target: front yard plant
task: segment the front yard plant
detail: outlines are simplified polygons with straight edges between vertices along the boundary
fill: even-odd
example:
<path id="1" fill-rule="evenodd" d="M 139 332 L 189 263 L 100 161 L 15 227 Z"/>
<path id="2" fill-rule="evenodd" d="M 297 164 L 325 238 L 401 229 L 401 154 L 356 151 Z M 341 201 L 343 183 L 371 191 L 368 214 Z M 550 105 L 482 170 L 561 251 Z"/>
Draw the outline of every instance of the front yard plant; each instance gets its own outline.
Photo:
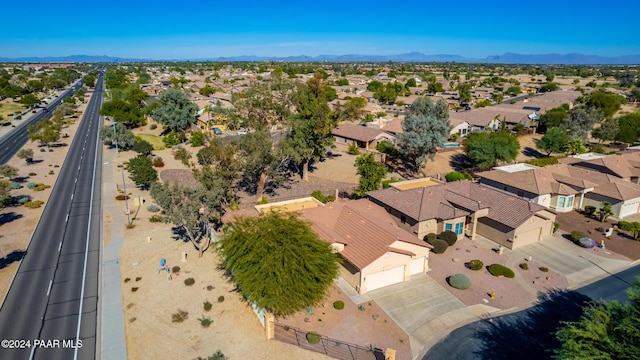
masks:
<path id="1" fill-rule="evenodd" d="M 306 336 L 307 342 L 310 344 L 319 344 L 321 341 L 321 336 L 318 334 L 314 332 L 310 332 L 306 334 Z"/>
<path id="2" fill-rule="evenodd" d="M 432 251 L 437 254 L 441 254 L 445 252 L 447 250 L 448 246 L 447 242 L 443 240 L 440 239 L 436 239 L 430 242 L 430 243 L 433 247 Z"/>
<path id="3" fill-rule="evenodd" d="M 338 310 L 340 310 L 344 309 L 344 305 L 345 305 L 343 301 L 339 300 L 338 300 L 333 303 L 333 307 Z"/>
<path id="4" fill-rule="evenodd" d="M 466 275 L 458 273 L 449 277 L 448 281 L 449 285 L 457 289 L 462 289 L 460 290 L 468 289 L 471 285 L 471 281 Z"/>
<path id="5" fill-rule="evenodd" d="M 178 310 L 178 312 L 173 314 L 172 315 L 172 322 L 176 323 L 180 323 L 187 319 L 188 319 L 188 312 L 182 310 Z"/>
<path id="6" fill-rule="evenodd" d="M 457 235 L 452 231 L 445 231 L 440 234 L 440 239 L 444 240 L 448 245 L 448 246 L 452 246 L 456 243 L 457 239 Z"/>
<path id="7" fill-rule="evenodd" d="M 493 264 L 489 265 L 488 270 L 493 276 L 503 276 L 509 278 L 514 278 L 515 274 L 512 269 L 509 268 L 500 264 L 494 263 L 496 264 Z"/>
<path id="8" fill-rule="evenodd" d="M 588 236 L 584 233 L 576 230 L 577 231 L 572 231 L 570 236 L 571 238 L 574 242 L 578 242 L 581 239 L 586 237 Z"/>
<path id="9" fill-rule="evenodd" d="M 521 263 L 520 262 L 519 267 L 524 270 L 528 270 L 528 264 L 526 263 Z"/>
<path id="10" fill-rule="evenodd" d="M 484 265 L 482 261 L 478 259 L 474 259 L 474 260 L 469 261 L 468 265 L 467 263 L 469 269 L 472 270 L 477 271 L 482 269 Z"/>

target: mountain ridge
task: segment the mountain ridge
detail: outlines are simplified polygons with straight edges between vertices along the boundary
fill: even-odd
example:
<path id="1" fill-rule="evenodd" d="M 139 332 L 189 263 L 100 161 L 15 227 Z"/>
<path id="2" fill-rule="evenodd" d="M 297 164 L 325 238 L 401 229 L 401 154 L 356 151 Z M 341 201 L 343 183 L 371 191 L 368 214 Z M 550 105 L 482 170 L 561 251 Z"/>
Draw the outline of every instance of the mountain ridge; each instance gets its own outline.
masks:
<path id="1" fill-rule="evenodd" d="M 51 57 L 34 57 L 0 58 L 0 62 L 25 62 L 48 63 L 83 62 L 112 62 L 117 63 L 140 62 L 204 61 L 231 62 L 275 61 L 290 62 L 425 62 L 437 62 L 444 63 L 448 62 L 471 63 L 507 64 L 590 65 L 629 65 L 640 64 L 640 55 L 628 55 L 607 57 L 596 55 L 588 55 L 576 53 L 560 54 L 555 53 L 541 54 L 520 54 L 508 52 L 501 55 L 490 55 L 484 58 L 470 58 L 453 54 L 435 54 L 429 55 L 419 52 L 410 52 L 394 55 L 367 55 L 355 54 L 333 55 L 322 55 L 312 56 L 304 55 L 282 56 L 283 57 L 249 55 L 193 58 L 189 59 L 151 59 L 116 57 L 105 55 L 75 55 Z"/>

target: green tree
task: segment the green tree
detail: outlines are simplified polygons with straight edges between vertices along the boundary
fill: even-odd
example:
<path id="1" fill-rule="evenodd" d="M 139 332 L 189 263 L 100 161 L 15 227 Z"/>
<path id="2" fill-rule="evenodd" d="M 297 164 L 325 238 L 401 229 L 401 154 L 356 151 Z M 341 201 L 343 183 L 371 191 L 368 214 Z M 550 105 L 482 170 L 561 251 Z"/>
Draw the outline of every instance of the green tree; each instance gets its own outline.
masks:
<path id="1" fill-rule="evenodd" d="M 256 305 L 277 316 L 286 316 L 318 303 L 325 299 L 327 291 L 339 273 L 339 260 L 329 244 L 321 240 L 316 233 L 312 231 L 308 223 L 299 219 L 293 214 L 281 214 L 276 211 L 256 217 L 241 218 L 225 226 L 223 236 L 219 243 L 219 247 L 224 267 L 239 291 L 248 302 Z"/>
<path id="2" fill-rule="evenodd" d="M 191 135 L 189 140 L 191 145 L 194 147 L 204 146 L 204 134 L 200 131 L 196 131 L 191 134 Z"/>
<path id="3" fill-rule="evenodd" d="M 471 102 L 471 84 L 469 83 L 461 83 L 458 85 L 459 99 L 460 104 L 469 103 Z"/>
<path id="4" fill-rule="evenodd" d="M 601 112 L 603 116 L 608 118 L 612 116 L 621 108 L 622 104 L 626 104 L 626 100 L 623 96 L 606 92 L 601 90 L 597 91 L 594 91 L 588 95 L 585 104 L 590 107 L 593 107 Z"/>
<path id="5" fill-rule="evenodd" d="M 471 159 L 476 166 L 481 167 L 491 166 L 501 162 L 509 162 L 515 159 L 520 149 L 520 145 L 516 137 L 507 133 L 473 133 L 465 139 L 463 148 L 465 152 Z"/>
<path id="6" fill-rule="evenodd" d="M 358 188 L 354 191 L 361 197 L 365 196 L 367 192 L 379 189 L 381 184 L 382 179 L 386 176 L 387 172 L 385 165 L 375 160 L 373 153 L 367 153 L 356 158 L 355 163 L 358 175 L 360 175 L 359 184 Z"/>
<path id="7" fill-rule="evenodd" d="M 609 216 L 613 215 L 612 207 L 611 203 L 605 201 L 600 204 L 600 208 L 596 211 L 595 215 L 600 222 L 602 222 L 606 221 Z"/>
<path id="8" fill-rule="evenodd" d="M 151 159 L 148 156 L 142 155 L 137 156 L 137 157 L 130 159 L 127 169 L 130 173 L 130 178 L 139 186 L 143 188 L 147 188 L 158 180 L 158 176 L 157 172 L 153 167 Z"/>
<path id="9" fill-rule="evenodd" d="M 142 111 L 138 108 L 137 104 L 131 103 L 119 98 L 114 98 L 113 100 L 103 103 L 100 113 L 101 115 L 113 118 L 116 122 L 121 123 L 129 127 L 136 127 L 144 124 L 145 120 Z"/>
<path id="10" fill-rule="evenodd" d="M 4 207 L 4 202 L 6 199 L 10 197 L 11 190 L 11 182 L 5 179 L 0 179 L 0 208 Z"/>
<path id="11" fill-rule="evenodd" d="M 19 173 L 18 169 L 12 166 L 5 164 L 1 165 L 0 166 L 0 177 L 5 177 L 3 178 L 11 179 L 17 177 Z"/>
<path id="12" fill-rule="evenodd" d="M 44 84 L 39 80 L 30 80 L 27 82 L 27 86 L 30 91 L 39 92 L 43 90 L 44 88 Z"/>
<path id="13" fill-rule="evenodd" d="M 93 74 L 90 74 L 84 77 L 83 83 L 89 87 L 94 87 L 95 85 L 96 78 L 95 77 Z"/>
<path id="14" fill-rule="evenodd" d="M 618 226 L 621 230 L 628 231 L 631 233 L 634 240 L 639 240 L 640 238 L 640 222 L 634 221 L 635 222 L 618 221 Z"/>
<path id="15" fill-rule="evenodd" d="M 180 160 L 182 164 L 186 166 L 190 166 L 191 154 L 186 148 L 182 147 L 177 147 L 179 148 L 175 149 L 174 154 L 175 159 L 176 159 Z"/>
<path id="16" fill-rule="evenodd" d="M 198 106 L 190 101 L 188 95 L 179 90 L 170 88 L 160 94 L 157 99 L 159 105 L 153 109 L 151 115 L 153 119 L 166 126 L 168 130 L 179 131 L 186 130 L 189 126 L 195 122 Z"/>
<path id="17" fill-rule="evenodd" d="M 136 140 L 133 146 L 133 150 L 137 153 L 141 155 L 147 156 L 151 154 L 153 150 L 153 145 L 148 142 L 144 140 L 142 140 L 136 139 Z"/>
<path id="18" fill-rule="evenodd" d="M 514 96 L 521 93 L 522 91 L 520 87 L 518 86 L 511 86 L 504 92 L 509 95 Z"/>
<path id="19" fill-rule="evenodd" d="M 435 82 L 429 82 L 427 88 L 427 92 L 433 94 L 440 92 L 444 92 L 445 90 L 442 84 L 442 83 L 434 81 Z"/>
<path id="20" fill-rule="evenodd" d="M 183 143 L 186 139 L 185 133 L 182 131 L 174 131 L 172 130 L 162 137 L 163 144 L 167 147 L 172 147 L 179 144 Z"/>
<path id="21" fill-rule="evenodd" d="M 587 151 L 583 141 L 581 139 L 577 138 L 569 138 L 569 139 L 566 144 L 564 151 L 569 154 L 573 154 L 571 155 L 586 153 Z"/>
<path id="22" fill-rule="evenodd" d="M 638 138 L 640 135 L 640 111 L 636 111 L 636 112 L 624 115 L 618 118 L 618 121 L 620 129 L 619 133 L 616 135 L 615 140 L 627 143 L 632 143 L 638 140 Z"/>
<path id="23" fill-rule="evenodd" d="M 35 95 L 31 94 L 25 94 L 18 102 L 30 108 L 40 103 L 40 99 L 38 99 Z"/>
<path id="24" fill-rule="evenodd" d="M 536 146 L 537 148 L 546 152 L 547 156 L 553 153 L 561 153 L 565 151 L 568 142 L 570 138 L 566 131 L 558 127 L 554 127 L 549 129 L 543 137 L 536 142 Z"/>
<path id="25" fill-rule="evenodd" d="M 384 89 L 384 84 L 381 82 L 376 80 L 372 80 L 374 81 L 369 82 L 367 86 L 367 90 L 375 93 L 376 92 L 381 90 Z"/>
<path id="26" fill-rule="evenodd" d="M 574 108 L 569 111 L 567 116 L 563 120 L 560 127 L 566 130 L 570 136 L 586 141 L 590 132 L 595 124 L 601 120 L 602 116 L 600 112 L 592 108 Z"/>
<path id="27" fill-rule="evenodd" d="M 32 149 L 28 149 L 24 148 L 20 150 L 19 150 L 17 154 L 15 155 L 19 158 L 25 160 L 27 164 L 30 164 L 33 160 L 34 152 Z"/>
<path id="28" fill-rule="evenodd" d="M 418 97 L 408 109 L 403 125 L 403 132 L 397 135 L 398 152 L 402 155 L 409 166 L 416 172 L 430 160 L 433 160 L 438 147 L 442 146 L 444 140 L 448 137 L 451 125 L 449 121 L 448 106 L 446 102 L 441 99 L 434 103 L 429 98 L 423 97 Z"/>
<path id="29" fill-rule="evenodd" d="M 331 133 L 336 126 L 336 122 L 329 108 L 327 101 L 322 91 L 322 77 L 318 72 L 314 77 L 308 81 L 306 85 L 299 87 L 298 94 L 297 114 L 292 121 L 290 132 L 283 145 L 283 149 L 295 164 L 301 165 L 302 172 L 301 173 L 303 181 L 308 181 L 308 169 L 310 161 L 316 161 L 327 153 L 327 149 L 333 145 L 334 138 Z"/>
<path id="30" fill-rule="evenodd" d="M 216 92 L 214 88 L 208 85 L 205 86 L 199 89 L 199 94 L 203 96 L 207 97 Z"/>
<path id="31" fill-rule="evenodd" d="M 136 86 L 129 86 L 126 90 L 124 95 L 125 99 L 128 103 L 133 104 L 139 109 L 143 108 L 146 100 L 150 97 L 148 93 Z"/>
<path id="32" fill-rule="evenodd" d="M 347 121 L 356 121 L 362 117 L 364 113 L 364 108 L 366 107 L 367 101 L 360 97 L 352 98 L 345 103 L 343 112 L 344 116 Z"/>
<path id="33" fill-rule="evenodd" d="M 607 119 L 602 121 L 600 127 L 596 128 L 591 133 L 593 137 L 599 139 L 600 142 L 605 141 L 610 141 L 614 140 L 616 135 L 620 132 L 619 119 Z"/>
<path id="34" fill-rule="evenodd" d="M 249 191 L 254 193 L 259 197 L 262 195 L 267 186 L 276 187 L 281 179 L 279 177 L 286 168 L 289 158 L 283 155 L 278 146 L 274 146 L 270 132 L 265 129 L 245 134 L 238 140 L 238 154 L 241 161 L 242 178 L 246 184 Z"/>
<path id="35" fill-rule="evenodd" d="M 41 144 L 49 146 L 50 144 L 59 140 L 60 138 L 61 124 L 51 119 L 46 119 L 34 124 L 28 125 L 27 129 L 28 133 L 28 137 L 30 141 L 39 141 Z"/>
<path id="36" fill-rule="evenodd" d="M 564 118 L 568 116 L 569 107 L 567 103 L 562 106 L 557 107 L 549 110 L 540 116 L 539 124 L 540 122 L 539 130 L 544 131 L 551 128 L 560 126 Z"/>
<path id="37" fill-rule="evenodd" d="M 124 124 L 120 123 L 115 123 L 115 133 L 113 126 L 105 126 L 100 129 L 99 135 L 101 140 L 113 143 L 114 144 L 117 142 L 119 148 L 125 149 L 129 149 L 133 147 L 135 143 L 135 136 Z"/>
<path id="38" fill-rule="evenodd" d="M 415 78 L 409 78 L 406 83 L 405 86 L 406 88 L 413 87 L 417 87 L 417 82 Z"/>

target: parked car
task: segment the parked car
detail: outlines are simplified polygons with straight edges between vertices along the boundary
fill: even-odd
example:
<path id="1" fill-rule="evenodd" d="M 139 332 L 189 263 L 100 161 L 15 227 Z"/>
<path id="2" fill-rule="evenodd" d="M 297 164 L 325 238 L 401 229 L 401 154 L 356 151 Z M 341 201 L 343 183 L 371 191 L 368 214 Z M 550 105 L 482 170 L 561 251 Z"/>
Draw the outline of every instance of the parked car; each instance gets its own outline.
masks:
<path id="1" fill-rule="evenodd" d="M 213 127 L 213 131 L 215 135 L 222 135 L 222 130 L 219 128 L 215 127 L 214 129 Z"/>
<path id="2" fill-rule="evenodd" d="M 246 130 L 241 130 L 237 132 L 237 135 L 244 135 L 248 133 Z"/>

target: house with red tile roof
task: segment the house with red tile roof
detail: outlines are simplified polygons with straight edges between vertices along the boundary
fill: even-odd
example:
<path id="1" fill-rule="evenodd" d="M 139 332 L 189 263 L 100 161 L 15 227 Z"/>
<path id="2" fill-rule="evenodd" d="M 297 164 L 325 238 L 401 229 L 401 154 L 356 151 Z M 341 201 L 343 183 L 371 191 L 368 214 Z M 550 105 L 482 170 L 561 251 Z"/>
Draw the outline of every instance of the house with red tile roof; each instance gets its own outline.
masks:
<path id="1" fill-rule="evenodd" d="M 415 234 L 420 240 L 430 233 L 440 233 L 447 230 L 455 232 L 460 238 L 466 235 L 473 240 L 478 234 L 508 248 L 515 248 L 528 244 L 541 241 L 552 233 L 555 214 L 542 206 L 480 184 L 467 181 L 459 181 L 445 184 L 401 190 L 394 188 L 372 191 L 367 194 L 372 202 L 385 208 L 400 227 Z"/>
<path id="2" fill-rule="evenodd" d="M 383 130 L 356 124 L 344 123 L 336 127 L 332 132 L 335 139 L 335 143 L 338 145 L 349 145 L 356 143 L 360 148 L 369 149 L 375 149 L 377 144 L 385 139 L 395 144 L 395 137 L 389 133 Z"/>

